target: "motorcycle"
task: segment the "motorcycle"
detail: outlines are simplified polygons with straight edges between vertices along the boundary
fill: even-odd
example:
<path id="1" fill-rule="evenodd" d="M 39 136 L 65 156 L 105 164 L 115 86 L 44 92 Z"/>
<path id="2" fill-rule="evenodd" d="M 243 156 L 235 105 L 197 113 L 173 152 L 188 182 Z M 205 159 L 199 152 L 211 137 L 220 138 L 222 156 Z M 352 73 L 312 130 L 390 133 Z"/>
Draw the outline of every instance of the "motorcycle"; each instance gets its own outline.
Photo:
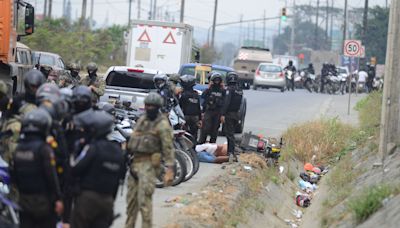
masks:
<path id="1" fill-rule="evenodd" d="M 346 91 L 347 83 L 347 75 L 343 74 L 340 74 L 338 77 L 340 81 L 340 89 L 339 89 L 341 94 L 344 95 Z"/>
<path id="2" fill-rule="evenodd" d="M 374 88 L 372 89 L 378 91 L 383 89 L 383 79 L 379 77 L 375 77 L 373 83 L 372 87 Z"/>
<path id="3" fill-rule="evenodd" d="M 327 77 L 326 90 L 329 94 L 336 94 L 338 90 L 339 92 L 340 86 L 340 82 L 341 82 L 338 76 L 333 74 L 332 72 L 329 72 Z"/>
<path id="4" fill-rule="evenodd" d="M 257 145 L 257 152 L 261 152 L 266 160 L 267 161 L 267 165 L 271 167 L 276 166 L 279 164 L 280 153 L 283 145 L 283 138 L 281 138 L 279 142 L 276 138 L 260 138 Z"/>
<path id="5" fill-rule="evenodd" d="M 18 205 L 9 199 L 10 191 L 10 181 L 9 168 L 7 163 L 3 160 L 0 155 L 0 227 L 9 228 L 15 228 L 19 227 L 19 219 L 18 212 L 20 209 Z"/>
<path id="6" fill-rule="evenodd" d="M 315 75 L 316 74 L 312 74 L 307 71 L 307 70 L 303 70 L 300 72 L 300 76 L 301 76 L 303 81 L 304 81 L 303 85 L 304 85 L 303 87 L 307 89 L 311 94 L 313 92 L 311 91 L 318 92 L 318 91 L 319 86 Z"/>

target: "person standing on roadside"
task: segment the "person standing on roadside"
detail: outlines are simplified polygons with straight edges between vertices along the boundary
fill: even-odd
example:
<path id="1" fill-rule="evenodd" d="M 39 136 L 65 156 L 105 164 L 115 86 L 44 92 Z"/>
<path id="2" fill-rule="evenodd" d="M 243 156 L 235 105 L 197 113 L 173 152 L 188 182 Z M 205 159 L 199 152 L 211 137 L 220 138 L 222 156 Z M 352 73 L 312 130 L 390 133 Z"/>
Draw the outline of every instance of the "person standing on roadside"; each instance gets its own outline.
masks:
<path id="1" fill-rule="evenodd" d="M 243 93 L 242 89 L 238 85 L 238 75 L 234 72 L 229 72 L 226 79 L 227 85 L 226 95 L 225 98 L 224 105 L 222 109 L 221 123 L 225 124 L 224 128 L 224 132 L 227 138 L 228 146 L 228 151 L 229 161 L 232 162 L 234 161 L 237 162 L 237 158 L 235 154 L 235 139 L 234 134 L 239 123 L 240 118 L 239 111 L 242 103 Z"/>
<path id="2" fill-rule="evenodd" d="M 179 99 L 180 107 L 181 107 L 185 117 L 186 125 L 188 132 L 192 135 L 194 139 L 194 143 L 196 144 L 198 139 L 198 130 L 202 123 L 201 118 L 201 114 L 200 95 L 193 88 L 196 82 L 195 76 L 191 75 L 183 75 L 181 78 L 181 82 L 183 90 Z"/>
<path id="3" fill-rule="evenodd" d="M 140 210 L 142 217 L 142 228 L 152 228 L 152 198 L 155 188 L 155 181 L 161 170 L 161 161 L 163 160 L 167 170 L 164 176 L 164 183 L 166 186 L 171 185 L 174 177 L 174 172 L 173 168 L 174 162 L 173 132 L 168 120 L 160 111 L 163 104 L 163 100 L 159 94 L 155 93 L 150 93 L 144 100 L 146 114 L 140 117 L 130 138 L 127 147 L 128 154 L 133 157 L 130 163 L 130 174 L 128 180 L 127 205 L 127 218 L 125 228 L 131 228 L 135 227 L 136 218 Z"/>
<path id="4" fill-rule="evenodd" d="M 203 100 L 202 108 L 203 116 L 203 122 L 199 142 L 199 144 L 204 144 L 206 141 L 208 135 L 210 135 L 209 143 L 216 143 L 217 138 L 218 134 L 218 130 L 220 126 L 220 120 L 222 107 L 224 102 L 225 92 L 224 86 L 222 80 L 222 75 L 217 72 L 211 72 L 209 76 L 210 81 L 209 88 L 204 91 L 201 96 Z"/>
<path id="5" fill-rule="evenodd" d="M 27 113 L 22 121 L 21 137 L 13 157 L 13 161 L 11 165 L 11 177 L 19 192 L 19 205 L 21 206 L 20 219 L 20 228 L 52 228 L 56 227 L 57 217 L 63 213 L 63 204 L 61 200 L 61 193 L 56 171 L 55 166 L 55 158 L 52 148 L 47 144 L 46 139 L 49 132 L 52 120 L 50 115 L 44 110 L 40 108 Z"/>
<path id="6" fill-rule="evenodd" d="M 78 180 L 79 192 L 75 199 L 72 213 L 71 224 L 71 228 L 106 228 L 110 227 L 113 221 L 114 217 L 113 207 L 120 181 L 124 178 L 125 170 L 124 156 L 120 147 L 107 139 L 107 135 L 112 131 L 113 121 L 113 117 L 104 111 L 100 111 L 91 109 L 82 112 L 74 117 L 74 124 L 85 133 L 85 138 L 79 141 L 84 141 L 84 146 L 77 156 L 71 160 L 71 174 Z"/>
<path id="7" fill-rule="evenodd" d="M 92 93 L 92 99 L 93 105 L 97 103 L 98 102 L 100 97 L 104 95 L 105 89 L 105 82 L 102 78 L 97 75 L 97 72 L 98 68 L 96 63 L 91 62 L 86 67 L 88 74 L 87 76 L 81 79 L 80 84 L 83 85 L 87 86 L 91 89 Z"/>

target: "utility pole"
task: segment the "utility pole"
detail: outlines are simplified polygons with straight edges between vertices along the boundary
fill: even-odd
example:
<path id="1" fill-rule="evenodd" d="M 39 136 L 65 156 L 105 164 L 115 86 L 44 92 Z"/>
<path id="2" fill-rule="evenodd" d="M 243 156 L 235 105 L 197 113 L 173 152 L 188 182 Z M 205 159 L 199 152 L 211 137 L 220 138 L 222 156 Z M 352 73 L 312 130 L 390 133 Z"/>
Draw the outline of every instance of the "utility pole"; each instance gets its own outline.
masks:
<path id="1" fill-rule="evenodd" d="M 391 1 L 390 10 L 387 47 L 385 69 L 385 80 L 383 93 L 382 112 L 380 132 L 379 152 L 382 158 L 382 165 L 385 166 L 385 158 L 392 152 L 397 149 L 400 142 L 400 130 L 399 126 L 400 122 L 399 108 L 400 96 L 400 80 L 398 80 L 398 72 L 400 72 L 400 42 L 398 42 L 400 38 L 399 22 L 400 20 L 400 1 Z"/>
<path id="2" fill-rule="evenodd" d="M 214 13 L 213 19 L 212 34 L 211 43 L 211 47 L 214 47 L 215 37 L 215 29 L 216 25 L 217 13 L 218 0 L 215 0 Z"/>
<path id="3" fill-rule="evenodd" d="M 132 6 L 132 0 L 129 0 L 129 4 L 128 19 L 128 27 L 130 27 L 131 21 L 131 14 L 132 8 L 131 10 Z"/>
<path id="4" fill-rule="evenodd" d="M 89 28 L 90 29 L 91 29 L 94 23 L 93 24 L 93 19 L 94 5 L 94 0 L 91 0 L 90 13 Z"/>
<path id="5" fill-rule="evenodd" d="M 331 13 L 330 18 L 330 34 L 329 38 L 330 37 L 329 42 L 330 48 L 328 49 L 332 50 L 333 33 L 333 15 L 335 14 Z M 333 12 L 334 4 L 334 0 L 331 0 L 331 9 Z"/>
<path id="6" fill-rule="evenodd" d="M 343 29 L 343 33 L 342 48 L 341 53 L 344 54 L 343 52 L 344 50 L 344 44 L 346 39 L 347 31 L 347 12 L 348 0 L 345 0 L 344 13 L 344 20 Z M 350 73 L 352 73 L 351 71 Z"/>
<path id="7" fill-rule="evenodd" d="M 65 17 L 66 15 L 66 0 L 63 0 L 62 11 L 62 16 Z"/>
<path id="8" fill-rule="evenodd" d="M 153 4 L 153 0 L 150 0 L 150 4 L 148 16 L 148 20 L 151 20 L 152 18 L 152 14 Z"/>
<path id="9" fill-rule="evenodd" d="M 266 10 L 264 10 L 264 14 L 263 27 L 263 48 L 265 48 L 266 44 L 266 19 L 265 21 L 266 15 Z"/>
<path id="10" fill-rule="evenodd" d="M 185 0 L 181 0 L 181 4 L 180 17 L 180 23 L 183 23 L 184 22 L 184 18 L 185 4 Z"/>
<path id="11" fill-rule="evenodd" d="M 137 19 L 140 20 L 141 18 L 141 0 L 138 0 L 137 3 Z"/>
<path id="12" fill-rule="evenodd" d="M 243 15 L 242 13 L 240 17 L 239 32 L 239 39 L 238 46 L 241 46 L 242 40 L 242 34 L 243 36 L 242 31 L 242 23 L 243 25 L 242 21 L 243 19 Z"/>
<path id="13" fill-rule="evenodd" d="M 49 5 L 48 14 L 48 18 L 51 18 L 52 12 L 52 4 L 53 0 L 49 0 Z"/>
<path id="14" fill-rule="evenodd" d="M 290 50 L 289 48 L 290 55 L 294 56 L 295 54 L 294 46 L 295 38 L 295 27 L 296 11 L 295 0 L 293 0 L 293 8 L 291 24 L 291 29 L 290 46 Z"/>
<path id="15" fill-rule="evenodd" d="M 256 35 L 255 22 L 253 22 L 252 35 L 252 43 L 254 44 L 255 39 Z"/>
<path id="16" fill-rule="evenodd" d="M 83 0 L 82 2 L 82 6 L 81 19 L 83 22 L 86 18 L 87 0 Z"/>
<path id="17" fill-rule="evenodd" d="M 320 0 L 317 0 L 316 18 L 316 21 L 314 35 L 314 49 L 319 49 L 319 47 L 318 40 L 319 42 L 318 35 L 319 19 L 319 6 Z"/>
<path id="18" fill-rule="evenodd" d="M 325 27 L 326 37 L 328 41 L 329 33 L 329 12 L 330 14 L 329 9 L 330 11 L 329 6 L 329 0 L 326 0 L 326 16 Z"/>
<path id="19" fill-rule="evenodd" d="M 44 0 L 44 10 L 43 17 L 46 18 L 47 16 L 47 0 Z"/>
<path id="20" fill-rule="evenodd" d="M 363 17 L 363 21 L 362 36 L 362 40 L 364 46 L 366 42 L 367 25 L 368 17 L 368 0 L 365 0 L 364 10 Z"/>
<path id="21" fill-rule="evenodd" d="M 153 16 L 153 20 L 156 20 L 157 10 L 157 0 L 152 0 L 154 1 L 153 6 L 153 14 L 152 12 Z"/>

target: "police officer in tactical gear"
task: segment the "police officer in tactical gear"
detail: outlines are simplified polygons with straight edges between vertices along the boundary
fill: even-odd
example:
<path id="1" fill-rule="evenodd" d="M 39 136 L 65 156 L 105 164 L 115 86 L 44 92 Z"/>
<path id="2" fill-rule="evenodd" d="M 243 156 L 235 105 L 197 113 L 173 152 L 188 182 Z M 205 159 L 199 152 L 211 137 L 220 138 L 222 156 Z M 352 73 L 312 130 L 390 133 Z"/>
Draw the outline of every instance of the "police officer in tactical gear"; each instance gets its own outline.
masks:
<path id="1" fill-rule="evenodd" d="M 124 157 L 121 148 L 107 139 L 107 135 L 111 132 L 113 124 L 113 117 L 104 111 L 91 109 L 74 116 L 74 124 L 89 136 L 85 138 L 85 144 L 82 150 L 76 158 L 71 160 L 72 175 L 79 180 L 80 193 L 76 197 L 72 214 L 71 227 L 76 228 L 86 228 L 90 227 L 97 228 L 106 228 L 111 226 L 113 219 L 113 206 L 120 180 L 124 177 L 125 169 Z"/>
<path id="2" fill-rule="evenodd" d="M 288 90 L 290 90 L 290 88 L 293 92 L 294 90 L 294 79 L 296 72 L 296 68 L 293 64 L 293 61 L 291 60 L 289 60 L 288 64 L 289 65 L 284 68 L 284 71 L 291 71 L 292 73 L 291 77 L 290 79 L 286 78 Z"/>
<path id="3" fill-rule="evenodd" d="M 161 108 L 161 112 L 164 113 L 169 113 L 178 103 L 174 93 L 170 87 L 168 83 L 168 76 L 164 74 L 158 74 L 153 77 L 153 82 L 159 93 L 163 99 L 163 107 Z"/>
<path id="4" fill-rule="evenodd" d="M 82 85 L 81 85 L 74 88 L 73 91 L 72 101 L 74 109 L 74 113 L 76 114 L 92 108 L 92 103 L 91 99 L 92 95 L 92 92 L 89 87 Z"/>
<path id="5" fill-rule="evenodd" d="M 127 208 L 127 218 L 125 228 L 134 228 L 139 209 L 142 215 L 142 228 L 148 228 L 152 227 L 152 197 L 155 187 L 155 178 L 159 175 L 161 166 L 161 159 L 167 168 L 164 178 L 164 182 L 166 186 L 171 185 L 174 175 L 173 167 L 174 161 L 173 134 L 172 129 L 167 118 L 159 112 L 163 104 L 163 99 L 158 93 L 150 93 L 144 100 L 146 113 L 138 120 L 133 133 L 129 140 L 127 150 L 130 154 L 134 156 L 130 167 L 130 175 L 128 179 Z"/>
<path id="6" fill-rule="evenodd" d="M 201 144 L 205 143 L 208 135 L 210 135 L 210 143 L 215 143 L 217 138 L 218 132 L 220 125 L 220 121 L 221 113 L 224 101 L 225 93 L 224 86 L 222 80 L 222 75 L 217 72 L 210 72 L 209 77 L 210 85 L 209 83 L 209 88 L 204 91 L 201 96 L 203 100 L 202 108 L 203 116 L 203 124 L 200 135 L 199 143 Z"/>
<path id="7" fill-rule="evenodd" d="M 329 65 L 328 63 L 324 63 L 321 70 L 320 87 L 320 92 L 323 93 L 324 93 L 324 88 L 326 83 L 327 77 L 329 73 Z"/>
<path id="8" fill-rule="evenodd" d="M 179 93 L 180 95 L 182 91 L 181 84 L 181 76 L 178 74 L 171 74 L 169 77 L 168 83 L 171 90 L 174 94 L 175 96 L 179 96 Z"/>
<path id="9" fill-rule="evenodd" d="M 8 89 L 7 84 L 0 80 L 0 110 L 1 114 L 0 123 L 0 153 L 2 154 L 2 158 L 8 163 L 11 161 L 13 152 L 15 151 L 21 128 L 21 126 L 18 109 L 12 99 L 8 95 Z"/>
<path id="10" fill-rule="evenodd" d="M 11 170 L 12 179 L 16 186 L 19 192 L 19 205 L 21 206 L 20 219 L 20 228 L 55 228 L 57 220 L 57 215 L 61 215 L 63 209 L 63 205 L 61 201 L 61 194 L 58 180 L 55 168 L 55 160 L 52 148 L 46 142 L 46 137 L 49 132 L 52 120 L 49 114 L 45 110 L 38 108 L 26 114 L 22 122 L 22 128 L 20 140 L 16 149 L 13 159 Z"/>
<path id="11" fill-rule="evenodd" d="M 45 76 L 39 70 L 33 69 L 24 74 L 24 79 L 25 93 L 18 96 L 13 99 L 16 105 L 19 106 L 19 112 L 23 115 L 31 111 L 36 108 L 36 92 L 39 87 L 46 82 Z"/>
<path id="12" fill-rule="evenodd" d="M 201 115 L 201 111 L 200 96 L 193 88 L 196 82 L 195 76 L 191 75 L 183 75 L 181 78 L 181 82 L 183 89 L 183 91 L 179 99 L 180 108 L 181 107 L 185 117 L 186 125 L 188 132 L 193 136 L 195 145 L 197 142 L 198 130 L 202 123 Z"/>
<path id="13" fill-rule="evenodd" d="M 236 128 L 239 124 L 240 116 L 239 111 L 241 106 L 243 95 L 243 91 L 238 85 L 238 75 L 234 72 L 229 72 L 226 77 L 227 87 L 224 104 L 222 111 L 221 121 L 224 125 L 224 132 L 227 138 L 228 145 L 228 149 L 229 161 L 237 161 L 237 158 L 235 154 L 235 140 L 234 135 Z"/>
<path id="14" fill-rule="evenodd" d="M 307 68 L 305 69 L 307 77 L 306 78 L 304 82 L 304 85 L 303 85 L 309 92 L 313 92 L 312 91 L 309 85 L 310 85 L 311 81 L 310 75 L 312 74 L 313 76 L 315 73 L 315 71 L 312 63 L 309 63 Z"/>
<path id="15" fill-rule="evenodd" d="M 95 63 L 91 62 L 86 67 L 88 74 L 87 76 L 81 79 L 80 84 L 83 85 L 87 86 L 91 89 L 92 93 L 92 100 L 93 104 L 96 104 L 99 100 L 100 97 L 104 95 L 105 87 L 105 81 L 100 77 L 97 74 L 98 67 Z"/>

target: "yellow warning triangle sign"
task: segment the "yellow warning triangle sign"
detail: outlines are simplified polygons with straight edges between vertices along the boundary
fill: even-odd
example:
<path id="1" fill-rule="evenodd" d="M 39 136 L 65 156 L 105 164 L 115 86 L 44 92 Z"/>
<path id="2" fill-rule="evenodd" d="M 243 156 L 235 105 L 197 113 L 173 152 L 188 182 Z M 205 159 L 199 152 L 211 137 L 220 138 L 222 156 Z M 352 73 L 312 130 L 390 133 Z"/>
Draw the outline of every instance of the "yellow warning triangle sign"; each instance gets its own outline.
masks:
<path id="1" fill-rule="evenodd" d="M 151 40 L 146 30 L 146 28 L 139 38 L 138 41 L 143 42 L 151 42 Z"/>
<path id="2" fill-rule="evenodd" d="M 172 32 L 169 32 L 169 33 L 165 39 L 164 39 L 163 43 L 172 44 L 176 44 L 176 42 L 172 34 Z"/>

